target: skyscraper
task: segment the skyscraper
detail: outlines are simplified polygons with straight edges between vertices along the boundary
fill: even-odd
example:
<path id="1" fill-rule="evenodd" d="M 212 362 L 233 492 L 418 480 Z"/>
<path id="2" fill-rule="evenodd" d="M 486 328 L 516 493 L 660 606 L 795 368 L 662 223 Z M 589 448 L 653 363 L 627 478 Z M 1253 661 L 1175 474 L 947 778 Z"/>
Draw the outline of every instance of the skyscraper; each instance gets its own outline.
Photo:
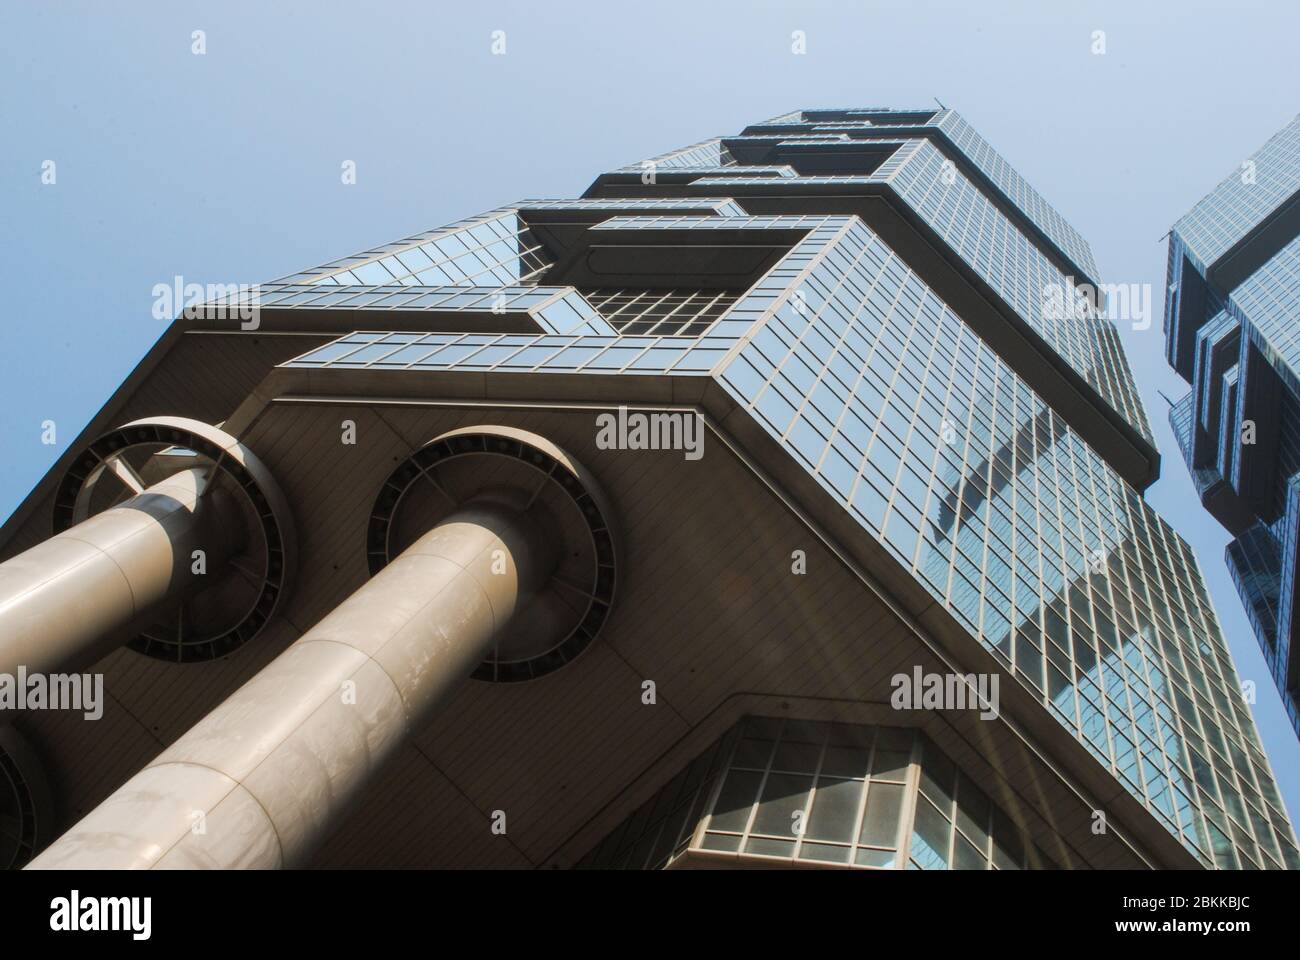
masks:
<path id="1" fill-rule="evenodd" d="M 1300 327 L 1300 120 L 1298 116 L 1180 219 L 1170 232 L 1165 327 L 1168 363 L 1193 387 L 1170 411 L 1170 420 L 1204 507 L 1235 537 L 1225 551 L 1226 562 L 1293 726 L 1300 734 L 1300 663 L 1291 651 L 1291 639 L 1297 630 L 1297 558 L 1300 552 L 1300 361 L 1296 334 Z"/>
<path id="2" fill-rule="evenodd" d="M 1141 499 L 1159 460 L 1114 327 L 1098 310 L 1096 265 L 1080 235 L 952 110 L 801 110 L 598 176 L 580 200 L 526 200 L 247 290 L 203 291 L 0 532 L 0 672 L 58 673 L 96 662 L 108 696 L 102 720 L 62 711 L 25 714 L 6 753 L 14 853 L 41 867 L 360 865 L 679 867 L 809 865 L 890 868 L 1298 866 L 1295 840 L 1190 549 Z"/>

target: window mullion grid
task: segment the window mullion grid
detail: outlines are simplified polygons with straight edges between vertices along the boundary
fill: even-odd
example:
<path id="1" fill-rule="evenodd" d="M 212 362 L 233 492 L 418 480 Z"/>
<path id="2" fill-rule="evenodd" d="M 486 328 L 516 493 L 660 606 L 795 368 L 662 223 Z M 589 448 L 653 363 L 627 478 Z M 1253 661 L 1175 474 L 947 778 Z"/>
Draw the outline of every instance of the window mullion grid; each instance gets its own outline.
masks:
<path id="1" fill-rule="evenodd" d="M 872 740 L 867 752 L 867 760 L 862 785 L 855 815 L 853 830 L 850 839 L 850 861 L 851 865 L 857 865 L 857 856 L 865 814 L 868 793 L 870 788 L 872 772 L 875 767 L 875 758 L 876 748 L 880 738 L 879 727 L 872 725 Z"/>
<path id="2" fill-rule="evenodd" d="M 906 780 L 907 785 L 904 805 L 900 815 L 898 828 L 899 832 L 896 838 L 898 848 L 895 862 L 899 869 L 907 869 L 910 862 L 910 849 L 919 795 L 920 777 L 920 745 L 919 728 L 913 728 L 911 752 Z"/>
<path id="3" fill-rule="evenodd" d="M 781 728 L 772 746 L 759 784 L 757 793 L 751 804 L 750 810 L 743 830 L 741 835 L 737 854 L 744 855 L 757 814 L 761 806 L 764 793 L 779 748 L 783 738 L 788 721 L 783 721 Z"/>
<path id="4" fill-rule="evenodd" d="M 827 723 L 827 728 L 824 732 L 817 762 L 808 796 L 805 803 L 799 830 L 796 837 L 793 859 L 799 860 L 809 821 L 810 814 L 814 804 L 821 771 L 823 767 L 831 731 L 831 725 Z"/>

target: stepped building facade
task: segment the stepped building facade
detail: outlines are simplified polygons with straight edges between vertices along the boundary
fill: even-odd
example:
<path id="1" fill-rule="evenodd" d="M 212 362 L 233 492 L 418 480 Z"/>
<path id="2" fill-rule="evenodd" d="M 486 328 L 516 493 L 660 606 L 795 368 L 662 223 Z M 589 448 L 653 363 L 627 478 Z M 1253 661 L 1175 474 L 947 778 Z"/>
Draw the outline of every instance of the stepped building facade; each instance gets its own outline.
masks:
<path id="1" fill-rule="evenodd" d="M 1226 562 L 1292 725 L 1300 735 L 1300 660 L 1292 652 L 1290 639 L 1300 631 L 1300 609 L 1296 609 L 1297 561 L 1300 556 L 1300 293 L 1300 120 L 1298 116 L 1176 223 L 1170 234 L 1165 326 L 1168 362 L 1193 388 L 1170 410 L 1170 421 L 1204 507 L 1234 536 L 1225 552 Z"/>
<path id="2" fill-rule="evenodd" d="M 688 868 L 792 866 L 868 869 L 1298 867 L 1296 842 L 1191 550 L 1142 499 L 1160 461 L 1116 332 L 1096 301 L 1097 269 L 1085 240 L 953 110 L 801 110 L 598 176 L 580 199 L 526 200 L 187 309 L 0 531 L 0 675 L 103 677 L 102 716 L 50 709 L 13 712 L 0 740 L 4 858 L 38 868 L 361 866 Z"/>

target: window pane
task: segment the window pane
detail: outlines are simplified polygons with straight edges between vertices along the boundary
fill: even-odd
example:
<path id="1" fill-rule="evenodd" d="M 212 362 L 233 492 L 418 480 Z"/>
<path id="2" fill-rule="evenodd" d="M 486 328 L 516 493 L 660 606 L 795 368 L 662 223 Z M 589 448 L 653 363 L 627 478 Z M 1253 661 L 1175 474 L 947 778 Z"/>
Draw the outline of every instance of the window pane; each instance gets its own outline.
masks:
<path id="1" fill-rule="evenodd" d="M 795 822 L 793 813 L 805 809 L 812 781 L 811 777 L 771 773 L 763 790 L 763 795 L 753 827 L 752 832 L 784 837 L 793 837 Z"/>
<path id="2" fill-rule="evenodd" d="M 805 831 L 805 839 L 831 840 L 849 842 L 852 838 L 859 800 L 863 784 L 854 780 L 829 780 L 822 778 L 818 783 L 812 810 Z"/>
<path id="3" fill-rule="evenodd" d="M 790 743 L 782 741 L 778 746 L 772 768 L 776 770 L 811 774 L 816 771 L 821 749 L 819 745 L 806 743 Z"/>
<path id="4" fill-rule="evenodd" d="M 704 849 L 734 852 L 739 850 L 740 836 L 714 834 L 710 833 L 705 835 L 700 847 Z"/>
<path id="5" fill-rule="evenodd" d="M 957 824 L 978 849 L 985 849 L 987 845 L 988 825 L 991 805 L 987 796 L 966 775 L 960 775 L 959 782 L 957 804 Z"/>
<path id="6" fill-rule="evenodd" d="M 906 779 L 907 770 L 910 760 L 910 754 L 881 749 L 878 745 L 875 755 L 872 768 L 872 777 L 901 781 Z"/>
<path id="7" fill-rule="evenodd" d="M 761 779 L 761 773 L 731 770 L 728 774 L 720 794 L 709 825 L 710 829 L 742 832 L 748 819 Z"/>
<path id="8" fill-rule="evenodd" d="M 859 842 L 865 844 L 892 847 L 896 846 L 900 816 L 905 790 L 904 786 L 894 784 L 873 782 L 868 789 L 866 809 Z"/>
<path id="9" fill-rule="evenodd" d="M 748 854 L 787 857 L 793 857 L 795 844 L 793 840 L 777 840 L 758 837 L 749 839 L 746 844 L 744 852 Z"/>
<path id="10" fill-rule="evenodd" d="M 952 804 L 955 767 L 949 759 L 941 754 L 932 744 L 926 743 L 924 748 L 922 762 L 921 789 L 923 794 L 932 800 L 945 815 L 950 814 Z"/>
<path id="11" fill-rule="evenodd" d="M 852 849 L 846 846 L 840 847 L 823 844 L 809 843 L 805 842 L 800 849 L 800 858 L 827 862 L 848 863 Z"/>
<path id="12" fill-rule="evenodd" d="M 772 752 L 772 743 L 767 741 L 757 741 L 749 739 L 744 739 L 739 743 L 732 765 L 738 767 L 765 769 Z"/>
<path id="13" fill-rule="evenodd" d="M 845 777 L 865 777 L 867 772 L 867 763 L 870 755 L 867 748 L 835 747 L 827 747 L 821 771 L 824 776 Z"/>
<path id="14" fill-rule="evenodd" d="M 918 797 L 917 809 L 910 850 L 911 859 L 922 869 L 946 869 L 948 865 L 948 847 L 951 825 L 934 806 Z"/>
<path id="15" fill-rule="evenodd" d="M 1019 834 L 1014 825 L 1000 810 L 995 810 L 993 818 L 994 835 L 993 854 L 993 861 L 999 869 L 1020 869 L 1024 858 L 1024 850 Z"/>
<path id="16" fill-rule="evenodd" d="M 876 850 L 861 848 L 856 852 L 855 861 L 858 865 L 891 868 L 896 865 L 897 851 Z"/>
<path id="17" fill-rule="evenodd" d="M 982 870 L 987 868 L 984 855 L 959 834 L 955 837 L 953 869 L 969 869 Z"/>

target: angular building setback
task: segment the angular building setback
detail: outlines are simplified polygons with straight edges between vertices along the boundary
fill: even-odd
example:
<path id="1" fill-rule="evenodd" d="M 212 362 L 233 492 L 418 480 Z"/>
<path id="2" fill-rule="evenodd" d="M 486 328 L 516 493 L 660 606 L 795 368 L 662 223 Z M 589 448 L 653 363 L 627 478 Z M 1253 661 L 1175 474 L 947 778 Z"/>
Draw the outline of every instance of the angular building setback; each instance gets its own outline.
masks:
<path id="1" fill-rule="evenodd" d="M 1300 735 L 1300 661 L 1291 652 L 1291 638 L 1300 632 L 1300 611 L 1297 607 L 1297 560 L 1300 556 L 1300 303 L 1300 120 L 1298 116 L 1176 223 L 1170 235 L 1165 325 L 1168 363 L 1193 387 L 1170 411 L 1170 421 L 1204 507 L 1234 536 L 1224 556 L 1292 725 Z"/>
<path id="2" fill-rule="evenodd" d="M 102 671 L 109 700 L 101 721 L 66 712 L 24 713 L 0 741 L 8 860 L 38 867 L 455 866 L 970 868 L 1298 867 L 1297 845 L 1191 550 L 1142 500 L 1159 461 L 1116 331 L 1091 299 L 1098 271 L 1081 236 L 952 110 L 803 110 L 598 176 L 581 199 L 524 201 L 263 285 L 252 319 L 227 302 L 182 315 L 0 532 L 0 611 L 24 602 L 34 615 L 0 617 L 0 664 Z M 199 576 L 186 564 L 198 549 L 210 562 Z"/>

